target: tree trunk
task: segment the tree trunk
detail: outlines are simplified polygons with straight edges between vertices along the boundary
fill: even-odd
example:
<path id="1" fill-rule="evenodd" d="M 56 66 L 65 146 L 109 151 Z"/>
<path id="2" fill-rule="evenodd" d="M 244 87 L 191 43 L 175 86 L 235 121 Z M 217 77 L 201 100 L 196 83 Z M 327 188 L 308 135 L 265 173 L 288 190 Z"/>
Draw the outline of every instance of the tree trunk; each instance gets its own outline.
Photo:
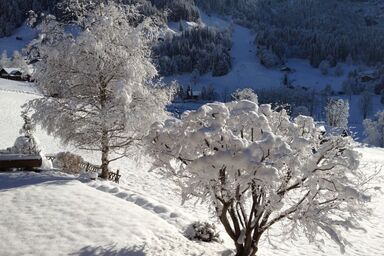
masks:
<path id="1" fill-rule="evenodd" d="M 257 248 L 258 247 L 254 247 L 252 246 L 247 248 L 246 246 L 236 246 L 236 252 L 235 256 L 256 256 Z"/>
<path id="2" fill-rule="evenodd" d="M 102 125 L 101 132 L 101 168 L 102 172 L 101 174 L 101 178 L 106 179 L 108 179 L 109 173 L 108 167 L 109 163 L 109 149 L 110 151 L 109 144 L 108 131 L 106 125 L 105 127 L 105 122 L 107 120 L 103 120 L 105 121 L 101 124 Z M 107 86 L 107 84 L 103 83 L 101 83 L 99 94 L 100 105 L 103 117 L 106 118 L 106 110 L 107 94 L 106 90 Z"/>
<path id="3" fill-rule="evenodd" d="M 101 178 L 106 179 L 108 179 L 109 173 L 108 167 L 109 163 L 109 153 L 108 132 L 104 131 L 103 130 L 101 142 L 102 146 L 101 163 L 101 170 L 102 168 Z"/>
<path id="4" fill-rule="evenodd" d="M 219 218 L 225 229 L 227 233 L 231 238 L 234 242 L 236 248 L 236 252 L 235 256 L 256 256 L 258 249 L 258 243 L 262 233 L 255 234 L 256 230 L 253 233 L 252 230 L 246 230 L 246 236 L 243 243 L 239 244 L 238 240 L 241 235 L 241 231 L 239 229 L 240 224 L 239 222 L 239 218 L 231 218 L 233 224 L 232 226 L 227 216 L 230 215 L 230 210 L 231 206 L 231 204 L 223 205 L 222 211 Z M 231 213 L 235 215 L 235 212 Z M 257 227 L 253 228 L 257 230 Z M 233 225 L 234 229 L 232 229 Z"/>
<path id="5" fill-rule="evenodd" d="M 256 254 L 258 250 L 258 242 L 259 238 L 256 238 L 256 241 L 251 239 L 247 239 L 247 237 L 244 244 L 237 244 L 235 240 L 236 252 L 236 256 L 256 256 Z"/>

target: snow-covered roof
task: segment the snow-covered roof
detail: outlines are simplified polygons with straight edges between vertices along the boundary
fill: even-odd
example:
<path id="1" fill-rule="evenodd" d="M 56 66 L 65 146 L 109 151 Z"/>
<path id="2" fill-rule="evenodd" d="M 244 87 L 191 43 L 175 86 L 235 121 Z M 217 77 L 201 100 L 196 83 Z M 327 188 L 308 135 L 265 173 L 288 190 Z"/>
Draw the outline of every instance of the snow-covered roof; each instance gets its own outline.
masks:
<path id="1" fill-rule="evenodd" d="M 193 90 L 192 93 L 193 96 L 200 96 L 201 95 L 201 91 L 199 90 Z"/>
<path id="2" fill-rule="evenodd" d="M 3 70 L 4 70 L 9 74 L 15 74 L 13 73 L 18 72 L 23 73 L 21 69 L 19 68 L 3 68 Z"/>
<path id="3" fill-rule="evenodd" d="M 374 76 L 376 75 L 376 71 L 374 70 L 365 70 L 367 71 L 362 71 L 358 73 L 362 76 Z"/>

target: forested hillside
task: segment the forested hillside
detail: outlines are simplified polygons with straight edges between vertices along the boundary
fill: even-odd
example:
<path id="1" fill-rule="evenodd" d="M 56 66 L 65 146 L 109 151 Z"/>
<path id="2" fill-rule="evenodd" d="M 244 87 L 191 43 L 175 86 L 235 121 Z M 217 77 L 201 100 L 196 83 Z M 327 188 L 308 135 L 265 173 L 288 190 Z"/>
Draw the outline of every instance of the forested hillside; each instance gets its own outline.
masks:
<path id="1" fill-rule="evenodd" d="M 197 0 L 198 4 L 208 11 L 231 15 L 239 22 L 252 28 L 257 32 L 256 42 L 259 47 L 267 47 L 282 60 L 292 57 L 308 58 L 314 67 L 318 67 L 323 60 L 329 60 L 333 66 L 339 61 L 352 60 L 372 65 L 382 61 L 384 57 L 384 49 L 381 44 L 384 40 L 383 1 L 368 1 L 346 0 L 339 1 L 329 0 L 317 0 L 313 1 L 297 0 L 290 1 L 250 0 Z"/>
<path id="2" fill-rule="evenodd" d="M 227 74 L 231 68 L 231 60 L 229 51 L 231 47 L 231 35 L 230 31 L 226 30 L 221 31 L 214 27 L 200 26 L 199 27 L 191 28 L 185 30 L 179 35 L 174 35 L 166 37 L 164 41 L 159 43 L 155 48 L 156 55 L 159 56 L 158 61 L 161 75 L 169 75 L 195 71 L 202 74 L 212 71 L 213 76 L 221 76 Z"/>
<path id="3" fill-rule="evenodd" d="M 79 13 L 84 9 L 89 8 L 89 5 L 92 5 L 92 1 L 82 0 L 0 0 L 0 37 L 10 35 L 14 29 L 21 25 L 27 17 L 28 11 L 32 10 L 37 13 L 43 12 L 55 15 L 60 21 L 70 22 L 76 20 Z M 139 10 L 144 14 L 148 16 L 156 13 L 158 10 L 167 11 L 167 16 L 170 21 L 178 21 L 182 19 L 187 20 L 198 20 L 198 11 L 193 2 L 193 0 L 117 0 L 115 1 L 124 4 L 136 4 L 140 5 Z M 101 0 L 107 2 L 109 0 Z"/>
<path id="4" fill-rule="evenodd" d="M 13 31 L 15 29 L 22 24 L 26 18 L 28 10 L 34 10 L 38 12 L 44 10 L 47 12 L 53 12 L 54 7 L 58 2 L 60 0 L 2 0 L 0 3 L 0 37 L 5 36 L 9 36 Z"/>

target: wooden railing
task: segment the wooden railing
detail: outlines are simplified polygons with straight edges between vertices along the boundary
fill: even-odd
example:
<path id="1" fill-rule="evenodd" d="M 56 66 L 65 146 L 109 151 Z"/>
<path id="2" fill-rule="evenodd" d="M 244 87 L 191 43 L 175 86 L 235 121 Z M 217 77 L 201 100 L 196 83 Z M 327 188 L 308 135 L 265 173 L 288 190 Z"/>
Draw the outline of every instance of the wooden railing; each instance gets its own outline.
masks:
<path id="1" fill-rule="evenodd" d="M 100 166 L 94 165 L 88 162 L 84 161 L 79 164 L 83 171 L 88 173 L 89 172 L 95 172 L 99 174 L 99 178 L 102 170 Z M 109 170 L 108 175 L 108 180 L 112 181 L 118 184 L 121 177 L 121 176 L 118 169 L 116 172 L 111 172 L 113 171 Z M 56 158 L 55 155 L 46 155 L 46 157 L 47 159 L 52 161 Z"/>

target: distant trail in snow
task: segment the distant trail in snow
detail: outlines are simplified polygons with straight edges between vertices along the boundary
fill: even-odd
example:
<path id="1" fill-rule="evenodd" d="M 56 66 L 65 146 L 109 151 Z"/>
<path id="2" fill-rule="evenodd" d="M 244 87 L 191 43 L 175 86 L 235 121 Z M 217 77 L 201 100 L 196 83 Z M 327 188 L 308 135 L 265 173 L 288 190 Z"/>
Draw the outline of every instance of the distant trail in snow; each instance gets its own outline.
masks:
<path id="1" fill-rule="evenodd" d="M 21 93 L 37 95 L 41 96 L 41 95 L 34 86 L 34 84 L 33 83 L 17 81 L 4 79 L 0 78 L 0 91 L 10 92 L 14 92 Z"/>
<path id="2" fill-rule="evenodd" d="M 279 73 L 274 70 L 268 69 L 261 65 L 256 55 L 256 47 L 254 43 L 255 35 L 252 31 L 244 27 L 237 25 L 233 25 L 233 33 L 232 37 L 233 45 L 231 52 L 233 62 L 232 71 L 228 75 L 228 79 L 232 81 L 241 87 L 250 87 L 263 88 L 267 86 L 278 86 L 280 83 L 282 74 Z"/>
<path id="3" fill-rule="evenodd" d="M 35 92 L 28 91 L 18 90 L 4 89 L 0 88 L 0 91 L 11 92 L 19 93 L 30 94 L 40 96 L 42 96 L 42 94 Z"/>

